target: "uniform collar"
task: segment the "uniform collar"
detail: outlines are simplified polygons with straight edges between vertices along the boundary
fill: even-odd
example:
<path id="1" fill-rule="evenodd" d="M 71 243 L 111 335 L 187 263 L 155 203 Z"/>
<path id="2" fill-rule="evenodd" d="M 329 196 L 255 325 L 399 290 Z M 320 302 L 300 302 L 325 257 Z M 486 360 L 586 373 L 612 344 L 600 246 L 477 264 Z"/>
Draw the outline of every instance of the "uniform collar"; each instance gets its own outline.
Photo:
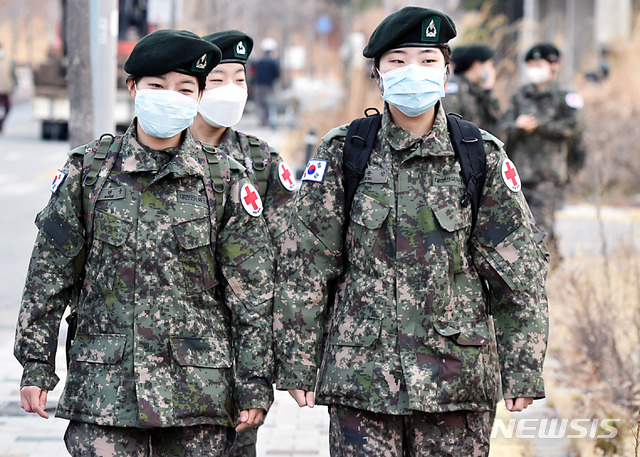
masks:
<path id="1" fill-rule="evenodd" d="M 443 109 L 442 104 L 438 101 L 436 116 L 432 130 L 424 136 L 418 136 L 400 127 L 392 122 L 387 103 L 385 104 L 382 121 L 381 137 L 394 151 L 398 151 L 410 149 L 416 149 L 412 155 L 431 156 L 447 156 L 454 155 L 449 139 L 446 116 Z"/>
<path id="2" fill-rule="evenodd" d="M 234 152 L 239 149 L 238 143 L 237 142 L 236 133 L 233 129 L 229 127 L 224 132 L 220 139 L 220 144 L 219 142 L 218 148 L 225 152 L 229 157 L 235 157 Z"/>
<path id="3" fill-rule="evenodd" d="M 135 135 L 136 127 L 136 119 L 134 119 L 127 130 L 124 135 L 122 148 L 120 154 L 122 161 L 122 171 L 127 173 L 144 172 L 156 172 L 162 175 L 171 173 L 174 177 L 193 176 L 204 176 L 204 171 L 197 158 L 201 146 L 194 140 L 188 129 L 184 132 L 184 138 L 181 144 L 174 148 L 169 152 L 152 150 L 141 145 L 137 140 Z M 155 157 L 163 153 L 169 153 L 173 155 L 170 160 L 164 168 L 160 170 Z"/>
<path id="4" fill-rule="evenodd" d="M 560 84 L 555 80 L 549 82 L 545 88 L 539 91 L 534 85 L 530 83 L 525 86 L 525 93 L 530 96 L 542 96 L 556 91 Z"/>

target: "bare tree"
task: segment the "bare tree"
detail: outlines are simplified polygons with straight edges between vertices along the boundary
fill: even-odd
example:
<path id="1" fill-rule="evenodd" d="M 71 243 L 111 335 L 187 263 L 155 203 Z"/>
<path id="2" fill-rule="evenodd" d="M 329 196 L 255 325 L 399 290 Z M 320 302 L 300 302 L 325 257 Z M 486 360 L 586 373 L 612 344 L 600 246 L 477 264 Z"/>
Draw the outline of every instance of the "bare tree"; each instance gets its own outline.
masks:
<path id="1" fill-rule="evenodd" d="M 92 89 L 90 43 L 90 2 L 86 0 L 66 0 L 66 40 L 68 60 L 67 77 L 67 83 L 70 106 L 69 129 L 69 141 L 71 148 L 87 143 L 94 139 L 93 126 L 93 112 Z"/>

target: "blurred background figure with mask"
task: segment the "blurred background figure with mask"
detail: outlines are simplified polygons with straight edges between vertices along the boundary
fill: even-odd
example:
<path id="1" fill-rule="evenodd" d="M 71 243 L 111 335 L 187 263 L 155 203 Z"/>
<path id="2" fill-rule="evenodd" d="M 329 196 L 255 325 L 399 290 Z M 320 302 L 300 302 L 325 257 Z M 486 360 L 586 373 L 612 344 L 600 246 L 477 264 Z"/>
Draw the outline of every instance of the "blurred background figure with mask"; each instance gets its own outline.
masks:
<path id="1" fill-rule="evenodd" d="M 443 103 L 447 111 L 460 114 L 463 118 L 472 122 L 491 133 L 496 135 L 500 119 L 500 109 L 499 102 L 493 91 L 496 78 L 496 72 L 493 61 L 494 51 L 486 45 L 471 45 L 457 47 L 452 53 L 452 58 L 454 65 L 454 77 L 449 81 L 446 91 L 446 96 Z"/>
<path id="2" fill-rule="evenodd" d="M 507 140 L 507 149 L 511 158 L 517 166 L 522 182 L 522 189 L 537 223 L 547 234 L 547 245 L 552 255 L 557 258 L 558 253 L 553 228 L 555 212 L 562 203 L 564 190 L 571 179 L 576 179 L 584 163 L 584 151 L 582 139 L 582 123 L 580 119 L 580 110 L 584 104 L 582 96 L 557 81 L 560 65 L 560 52 L 557 47 L 549 43 L 540 43 L 529 49 L 525 56 L 525 75 L 528 83 L 518 88 L 510 100 L 508 108 L 503 118 L 503 127 Z"/>

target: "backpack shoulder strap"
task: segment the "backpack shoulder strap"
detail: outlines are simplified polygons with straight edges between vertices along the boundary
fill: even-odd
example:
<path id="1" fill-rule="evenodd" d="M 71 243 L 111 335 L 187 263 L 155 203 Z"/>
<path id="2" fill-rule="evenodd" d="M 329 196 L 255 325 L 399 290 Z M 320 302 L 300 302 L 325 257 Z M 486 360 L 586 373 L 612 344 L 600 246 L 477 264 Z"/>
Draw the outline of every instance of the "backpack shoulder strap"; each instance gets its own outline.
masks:
<path id="1" fill-rule="evenodd" d="M 482 134 L 480 130 L 474 123 L 464 120 L 453 114 L 447 114 L 448 128 L 452 144 L 461 166 L 464 182 L 466 186 L 466 190 L 461 203 L 466 206 L 471 202 L 472 214 L 472 223 L 474 226 L 477 219 L 480 198 L 484 185 L 486 173 L 486 155 L 484 150 Z"/>
<path id="2" fill-rule="evenodd" d="M 210 213 L 211 225 L 211 241 L 213 246 L 217 238 L 217 232 L 224 215 L 224 207 L 228 190 L 228 184 L 230 181 L 230 171 L 229 158 L 227 155 L 217 151 L 204 144 L 200 143 L 204 152 L 205 168 L 209 168 L 209 175 L 205 177 L 205 189 Z"/>
<path id="3" fill-rule="evenodd" d="M 236 131 L 236 135 L 242 149 L 246 157 L 250 158 L 250 162 L 246 167 L 247 169 L 251 168 L 250 174 L 255 174 L 255 184 L 257 185 L 260 196 L 264 199 L 266 194 L 269 176 L 269 167 L 271 159 L 271 154 L 269 146 L 267 143 L 254 136 L 245 134 L 241 132 Z"/>
<path id="4" fill-rule="evenodd" d="M 382 115 L 374 108 L 368 108 L 365 112 L 365 117 L 356 119 L 352 121 L 348 128 L 346 136 L 343 154 L 343 166 L 345 201 L 345 219 L 349 216 L 356 189 L 365 172 L 368 160 L 374 145 L 378 130 L 380 126 Z M 368 114 L 369 110 L 374 110 L 375 114 Z"/>
<path id="5" fill-rule="evenodd" d="M 83 166 L 83 200 L 85 213 L 86 233 L 86 239 L 87 245 L 91 243 L 93 232 L 93 220 L 95 205 L 118 155 L 122 142 L 123 135 L 114 136 L 110 134 L 103 134 L 98 141 L 97 150 L 93 155 L 89 152 L 85 153 L 85 162 Z"/>

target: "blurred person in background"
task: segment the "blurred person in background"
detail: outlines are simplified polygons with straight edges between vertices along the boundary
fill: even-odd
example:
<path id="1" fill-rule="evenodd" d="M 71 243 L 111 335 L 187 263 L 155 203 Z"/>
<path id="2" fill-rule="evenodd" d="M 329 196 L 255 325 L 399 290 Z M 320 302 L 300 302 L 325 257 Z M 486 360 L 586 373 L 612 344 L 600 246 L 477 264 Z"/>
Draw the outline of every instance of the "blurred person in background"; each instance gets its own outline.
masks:
<path id="1" fill-rule="evenodd" d="M 244 33 L 236 30 L 228 30 L 204 36 L 203 39 L 217 46 L 222 52 L 221 62 L 207 76 L 205 90 L 198 107 L 198 114 L 190 130 L 194 138 L 202 143 L 205 148 L 215 148 L 244 164 L 249 178 L 257 189 L 264 206 L 263 214 L 277 255 L 279 239 L 286 226 L 296 187 L 294 173 L 282 159 L 278 151 L 270 146 L 264 141 L 238 131 L 233 128 L 241 119 L 248 94 L 246 64 L 253 48 L 253 39 Z M 256 444 L 258 427 L 254 426 L 239 433 L 230 455 L 234 457 L 251 457 L 256 455 Z"/>
<path id="2" fill-rule="evenodd" d="M 11 96 L 15 88 L 17 83 L 14 63 L 6 55 L 3 47 L 0 43 L 0 124 L 0 133 L 2 133 L 5 120 L 8 116 L 11 109 Z"/>
<path id="3" fill-rule="evenodd" d="M 46 407 L 47 394 L 57 383 L 55 364 L 59 324 L 67 307 L 71 305 L 66 383 L 55 414 L 70 421 L 64 439 L 71 456 L 226 456 L 238 431 L 260 422 L 273 399 L 272 374 L 272 300 L 274 265 L 271 244 L 257 193 L 238 162 L 220 152 L 207 154 L 189 133 L 208 74 L 221 58 L 220 49 L 189 31 L 162 29 L 145 36 L 136 44 L 124 65 L 129 92 L 135 103 L 135 117 L 124 135 L 107 136 L 71 151 L 67 162 L 54 178 L 49 204 L 35 219 L 39 230 L 28 271 L 17 325 L 14 353 L 23 367 L 20 395 L 23 410 L 48 418 Z"/>
<path id="4" fill-rule="evenodd" d="M 497 377 L 501 374 L 506 408 L 519 412 L 544 395 L 543 364 L 548 332 L 548 316 L 545 283 L 547 264 L 542 238 L 520 190 L 517 173 L 497 138 L 466 123 L 477 134 L 475 154 L 486 159 L 484 185 L 479 185 L 477 213 L 463 200 L 467 192 L 460 156 L 455 152 L 441 100 L 444 95 L 450 61 L 449 41 L 456 36 L 455 25 L 447 15 L 432 9 L 408 6 L 386 17 L 373 32 L 362 54 L 374 61 L 373 73 L 385 103 L 363 178 L 358 182 L 350 209 L 345 197 L 350 169 L 344 161 L 349 125 L 330 130 L 306 166 L 288 227 L 283 236 L 274 303 L 274 338 L 277 389 L 288 389 L 299 406 L 329 405 L 331 455 L 340 457 L 425 456 L 487 456 L 489 452 L 489 420 L 495 404 Z M 490 314 L 496 322 L 497 345 L 491 343 Z M 329 283 L 338 281 L 331 301 Z"/>
<path id="5" fill-rule="evenodd" d="M 260 121 L 262 126 L 269 126 L 274 129 L 276 120 L 274 116 L 273 108 L 274 84 L 280 77 L 280 67 L 279 62 L 274 58 L 277 47 L 277 43 L 272 37 L 267 37 L 262 40 L 261 47 L 263 54 L 252 66 L 251 70 L 252 82 L 252 90 L 254 98 L 258 111 Z"/>
<path id="6" fill-rule="evenodd" d="M 449 80 L 446 91 L 446 96 L 443 101 L 446 111 L 460 114 L 462 118 L 470 121 L 494 135 L 498 133 L 498 128 L 501 117 L 499 102 L 493 91 L 496 79 L 496 72 L 493 59 L 494 51 L 486 45 L 471 45 L 457 47 L 452 53 L 454 77 Z"/>
<path id="7" fill-rule="evenodd" d="M 531 47 L 525 55 L 525 76 L 529 83 L 518 88 L 511 98 L 502 121 L 502 130 L 507 139 L 507 152 L 517 166 L 522 182 L 522 189 L 537 223 L 547 233 L 547 245 L 554 260 L 560 260 L 554 229 L 555 213 L 562 203 L 567 184 L 572 180 L 579 180 L 585 157 L 585 150 L 583 138 L 583 124 L 580 111 L 584 103 L 582 97 L 570 88 L 557 81 L 561 63 L 559 49 L 553 43 L 540 43 Z"/>

